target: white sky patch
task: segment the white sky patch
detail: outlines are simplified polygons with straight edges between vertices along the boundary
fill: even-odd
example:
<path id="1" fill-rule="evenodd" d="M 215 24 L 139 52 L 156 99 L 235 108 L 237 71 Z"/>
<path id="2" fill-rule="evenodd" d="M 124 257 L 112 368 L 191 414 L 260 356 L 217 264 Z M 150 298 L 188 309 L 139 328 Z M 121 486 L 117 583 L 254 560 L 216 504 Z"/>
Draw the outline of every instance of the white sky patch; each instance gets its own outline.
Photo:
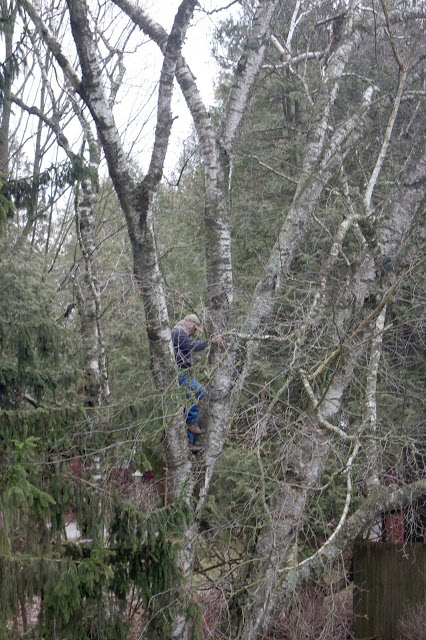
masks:
<path id="1" fill-rule="evenodd" d="M 183 54 L 190 68 L 196 79 L 197 85 L 206 108 L 214 104 L 215 81 L 217 76 L 218 70 L 215 62 L 211 55 L 211 43 L 214 30 L 229 11 L 209 15 L 205 12 L 225 6 L 223 2 L 211 1 L 202 3 L 204 11 L 196 10 L 191 24 L 188 29 L 183 49 Z M 174 93 L 173 106 L 173 115 L 176 119 L 173 125 L 166 162 L 165 171 L 167 175 L 172 172 L 176 165 L 182 152 L 183 144 L 188 137 L 192 129 L 192 119 L 180 90 L 176 82 Z M 147 7 L 147 12 L 169 32 L 181 0 L 160 0 Z M 151 126 L 146 126 L 147 132 L 143 134 L 139 142 L 137 153 L 138 164 L 146 171 L 148 165 L 152 143 L 153 128 L 155 124 L 155 103 L 149 110 L 153 118 Z M 162 57 L 156 46 L 148 62 L 152 76 L 158 79 L 161 71 Z M 133 112 L 136 117 L 135 124 L 138 119 L 136 115 L 137 109 L 134 105 Z M 154 102 L 157 97 L 157 88 L 152 97 Z"/>
<path id="2" fill-rule="evenodd" d="M 122 144 L 136 173 L 142 175 L 146 172 L 151 156 L 156 119 L 156 108 L 158 93 L 158 84 L 163 59 L 159 47 L 150 40 L 136 27 L 128 40 L 129 20 L 112 3 L 104 5 L 104 17 L 105 34 L 111 46 L 125 49 L 124 60 L 126 71 L 113 108 L 115 119 L 121 133 Z M 183 46 L 183 54 L 196 79 L 197 85 L 207 109 L 214 104 L 215 81 L 219 72 L 211 53 L 213 32 L 220 22 L 239 9 L 238 3 L 223 11 L 216 11 L 209 16 L 208 11 L 217 10 L 228 4 L 228 0 L 200 0 L 204 11 L 197 7 Z M 180 89 L 176 82 L 172 111 L 175 118 L 166 159 L 165 174 L 170 175 L 175 168 L 182 152 L 184 142 L 192 131 L 192 120 Z M 144 3 L 148 14 L 169 32 L 181 0 L 148 0 Z M 25 116 L 29 120 L 21 139 L 22 149 L 31 164 L 34 153 L 35 134 L 38 121 L 35 116 Z M 81 139 L 81 126 L 70 114 L 61 121 L 74 152 L 78 152 Z M 29 107 L 39 105 L 39 74 L 35 72 L 28 80 L 22 97 Z M 64 51 L 71 61 L 75 61 L 75 49 L 66 20 L 60 39 Z M 65 153 L 57 148 L 53 140 L 53 146 L 45 157 L 43 164 L 58 161 L 58 156 L 65 158 Z M 62 80 L 59 73 L 56 79 L 56 72 L 50 74 L 53 92 L 60 92 Z M 19 122 L 19 109 L 14 108 L 16 115 L 12 128 Z M 18 39 L 21 25 L 17 24 L 15 34 Z M 16 87 L 20 84 L 23 73 L 16 82 Z M 106 172 L 106 165 L 102 163 L 102 173 Z M 2 39 L 0 39 L 0 49 L 4 48 Z M 98 5 L 89 3 L 95 10 Z M 106 48 L 101 54 L 107 55 Z M 32 88 L 31 81 L 37 85 Z"/>

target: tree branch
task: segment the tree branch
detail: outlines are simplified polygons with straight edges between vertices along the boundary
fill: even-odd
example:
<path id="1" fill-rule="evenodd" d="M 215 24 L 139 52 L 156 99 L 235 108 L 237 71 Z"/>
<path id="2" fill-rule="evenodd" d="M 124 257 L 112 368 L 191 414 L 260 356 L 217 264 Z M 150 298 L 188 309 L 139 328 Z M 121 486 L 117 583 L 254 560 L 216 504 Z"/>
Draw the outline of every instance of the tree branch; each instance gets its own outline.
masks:
<path id="1" fill-rule="evenodd" d="M 392 297 L 402 282 L 409 276 L 416 271 L 426 263 L 426 257 L 424 257 L 403 273 L 384 295 L 378 306 L 371 312 L 366 317 L 342 344 L 338 346 L 314 372 L 308 376 L 308 380 L 311 381 L 318 377 L 341 352 L 343 348 L 348 346 L 359 333 L 376 317 L 377 317 Z"/>
<path id="2" fill-rule="evenodd" d="M 281 587 L 285 587 L 286 600 L 289 600 L 295 591 L 305 584 L 319 572 L 324 570 L 324 564 L 329 564 L 338 558 L 344 549 L 381 514 L 395 509 L 420 498 L 426 494 L 426 478 L 402 487 L 392 486 L 377 488 L 376 492 L 367 498 L 363 503 L 342 525 L 330 543 L 326 543 L 320 550 L 294 568 L 282 569 Z M 282 605 L 282 601 L 276 604 L 277 608 Z"/>

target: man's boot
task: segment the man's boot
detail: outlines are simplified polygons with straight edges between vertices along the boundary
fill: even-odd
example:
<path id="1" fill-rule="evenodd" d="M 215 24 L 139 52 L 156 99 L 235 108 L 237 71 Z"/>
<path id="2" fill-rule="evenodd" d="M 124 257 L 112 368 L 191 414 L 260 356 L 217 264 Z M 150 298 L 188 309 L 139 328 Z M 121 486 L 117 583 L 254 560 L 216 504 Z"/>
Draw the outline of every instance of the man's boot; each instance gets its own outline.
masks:
<path id="1" fill-rule="evenodd" d="M 197 423 L 186 423 L 186 427 L 189 432 L 195 435 L 199 435 L 202 433 Z"/>
<path id="2" fill-rule="evenodd" d="M 190 443 L 188 443 L 189 451 L 190 449 L 191 453 L 196 454 L 202 451 L 203 449 L 204 448 Z"/>

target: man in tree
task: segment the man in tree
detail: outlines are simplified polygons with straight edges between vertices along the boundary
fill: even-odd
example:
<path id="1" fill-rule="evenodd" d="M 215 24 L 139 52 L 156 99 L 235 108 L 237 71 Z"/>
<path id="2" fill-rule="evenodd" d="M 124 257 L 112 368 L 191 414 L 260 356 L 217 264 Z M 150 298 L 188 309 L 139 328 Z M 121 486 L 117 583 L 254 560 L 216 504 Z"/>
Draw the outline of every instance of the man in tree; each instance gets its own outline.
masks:
<path id="1" fill-rule="evenodd" d="M 178 384 L 187 389 L 186 397 L 190 402 L 190 406 L 184 409 L 190 451 L 195 454 L 202 450 L 202 448 L 194 444 L 194 435 L 200 435 L 201 431 L 198 425 L 198 418 L 200 410 L 200 405 L 205 395 L 206 391 L 205 387 L 194 379 L 192 375 L 192 368 L 193 364 L 192 355 L 195 352 L 203 351 L 207 344 L 207 340 L 195 340 L 191 337 L 199 330 L 203 329 L 202 323 L 196 314 L 188 315 L 176 325 L 172 331 L 172 337 L 175 359 L 179 369 Z M 217 338 L 213 342 L 218 345 L 222 339 Z"/>

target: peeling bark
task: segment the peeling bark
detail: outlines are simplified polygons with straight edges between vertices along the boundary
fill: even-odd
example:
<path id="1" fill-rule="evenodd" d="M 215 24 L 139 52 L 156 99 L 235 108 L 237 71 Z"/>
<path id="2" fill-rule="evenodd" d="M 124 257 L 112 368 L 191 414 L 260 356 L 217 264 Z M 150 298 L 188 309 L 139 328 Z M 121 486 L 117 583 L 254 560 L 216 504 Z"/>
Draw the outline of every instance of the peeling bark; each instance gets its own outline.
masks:
<path id="1" fill-rule="evenodd" d="M 97 200 L 97 187 L 90 178 L 82 181 L 75 203 L 77 237 L 83 257 L 84 269 L 84 291 L 80 291 L 79 311 L 81 319 L 81 329 L 83 344 L 83 352 L 84 362 L 83 366 L 85 401 L 86 406 L 93 407 L 106 405 L 110 395 L 101 321 L 101 301 L 100 284 L 97 263 L 97 249 L 95 241 L 94 218 L 94 210 Z"/>
<path id="2" fill-rule="evenodd" d="M 9 5 L 8 0 L 2 0 L 1 7 L 1 16 L 4 21 L 4 25 L 3 29 L 5 41 L 5 54 L 4 77 L 2 91 L 3 95 L 2 102 L 2 110 L 0 128 L 0 172 L 9 177 L 9 142 L 11 107 L 12 72 L 10 59 L 13 53 L 13 37 L 16 14 L 16 8 L 12 0 Z"/>

